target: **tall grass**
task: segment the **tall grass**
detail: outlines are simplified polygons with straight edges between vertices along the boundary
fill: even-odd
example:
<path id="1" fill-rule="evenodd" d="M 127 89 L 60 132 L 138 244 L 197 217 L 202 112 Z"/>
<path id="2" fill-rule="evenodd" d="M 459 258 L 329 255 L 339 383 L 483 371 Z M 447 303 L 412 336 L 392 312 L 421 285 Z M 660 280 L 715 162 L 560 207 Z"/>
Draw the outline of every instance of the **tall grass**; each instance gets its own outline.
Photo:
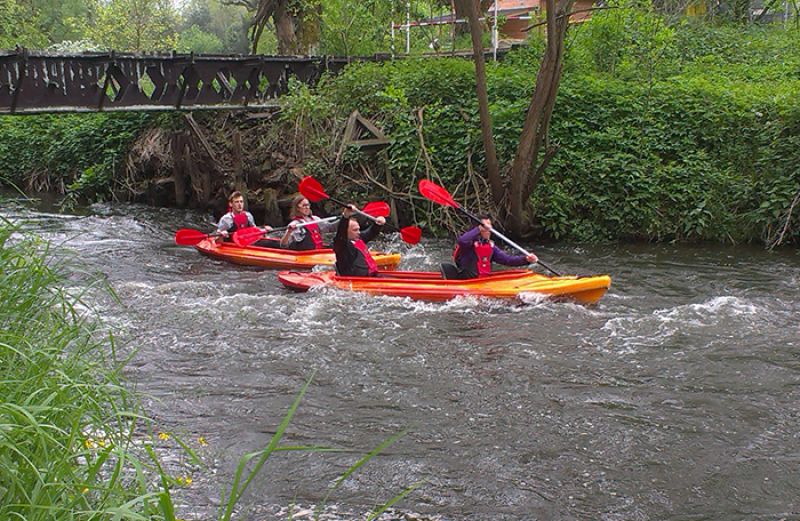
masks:
<path id="1" fill-rule="evenodd" d="M 63 290 L 68 273 L 64 264 L 57 261 L 46 242 L 33 238 L 18 236 L 15 227 L 6 222 L 0 222 L 0 401 L 0 520 L 170 519 L 163 506 L 163 490 L 158 490 L 150 483 L 159 472 L 150 455 L 133 444 L 134 433 L 142 418 L 134 397 L 120 383 L 120 364 L 115 361 L 114 337 L 101 335 L 94 320 L 81 303 L 79 295 Z"/>
<path id="2" fill-rule="evenodd" d="M 0 218 L 0 520 L 52 521 L 103 520 L 177 521 L 171 488 L 182 483 L 169 475 L 149 441 L 152 432 L 135 396 L 121 383 L 120 374 L 124 363 L 117 360 L 113 335 L 101 332 L 98 322 L 82 301 L 81 294 L 63 289 L 74 272 L 50 250 L 49 242 L 23 235 L 10 223 Z M 282 445 L 281 440 L 311 381 L 309 377 L 264 450 L 242 456 L 233 481 L 223 500 L 218 519 L 228 521 L 235 517 L 236 507 L 251 482 L 262 472 L 270 456 L 277 451 L 337 452 L 334 448 Z M 357 461 L 330 487 L 320 508 L 349 476 L 396 441 L 403 433 L 391 437 Z M 374 519 L 423 483 L 419 481 L 372 511 L 366 519 Z M 196 465 L 201 460 L 186 443 L 174 438 Z"/>

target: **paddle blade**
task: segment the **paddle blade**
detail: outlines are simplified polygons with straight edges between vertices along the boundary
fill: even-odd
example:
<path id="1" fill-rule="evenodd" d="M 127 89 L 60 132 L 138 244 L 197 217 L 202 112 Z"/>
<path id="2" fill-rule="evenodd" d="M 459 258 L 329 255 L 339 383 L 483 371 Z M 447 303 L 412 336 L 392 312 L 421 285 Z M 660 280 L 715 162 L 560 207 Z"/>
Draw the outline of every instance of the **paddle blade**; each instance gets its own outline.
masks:
<path id="1" fill-rule="evenodd" d="M 330 197 L 319 182 L 311 176 L 306 176 L 298 183 L 298 189 L 302 195 L 312 202 L 317 202 L 328 199 Z"/>
<path id="2" fill-rule="evenodd" d="M 421 239 L 422 233 L 421 227 L 413 226 L 409 226 L 401 229 L 400 230 L 401 237 L 404 242 L 414 245 L 419 243 Z"/>
<path id="3" fill-rule="evenodd" d="M 184 228 L 178 230 L 175 235 L 175 241 L 177 245 L 186 246 L 193 246 L 205 239 L 209 237 L 209 235 L 198 230 Z"/>
<path id="4" fill-rule="evenodd" d="M 428 199 L 438 204 L 455 208 L 459 208 L 459 206 L 453 199 L 449 192 L 442 187 L 428 180 L 424 179 L 419 181 L 418 188 L 421 194 Z"/>
<path id="5" fill-rule="evenodd" d="M 363 212 L 374 217 L 388 217 L 391 212 L 390 206 L 386 202 L 380 201 L 376 201 L 367 203 L 362 209 L 362 213 Z"/>
<path id="6" fill-rule="evenodd" d="M 264 231 L 257 227 L 248 227 L 236 231 L 233 235 L 233 242 L 240 247 L 247 247 L 261 239 L 264 235 Z"/>

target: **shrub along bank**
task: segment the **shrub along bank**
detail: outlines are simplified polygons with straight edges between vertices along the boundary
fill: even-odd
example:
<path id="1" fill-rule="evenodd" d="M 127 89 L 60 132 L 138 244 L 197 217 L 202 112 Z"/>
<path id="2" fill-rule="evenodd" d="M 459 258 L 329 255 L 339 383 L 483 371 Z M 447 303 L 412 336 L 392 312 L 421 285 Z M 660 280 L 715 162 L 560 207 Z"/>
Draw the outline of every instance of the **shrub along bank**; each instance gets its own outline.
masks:
<path id="1" fill-rule="evenodd" d="M 575 241 L 634 240 L 702 240 L 775 243 L 800 242 L 800 138 L 800 32 L 779 27 L 733 28 L 666 24 L 650 14 L 621 10 L 595 15 L 591 22 L 573 30 L 551 131 L 551 141 L 560 147 L 531 200 L 540 238 Z M 484 171 L 472 62 L 460 58 L 352 65 L 342 75 L 327 79 L 314 91 L 295 84 L 278 118 L 248 130 L 261 138 L 246 152 L 253 157 L 266 154 L 267 143 L 282 142 L 290 161 L 331 184 L 345 177 L 363 178 L 363 166 L 378 171 L 384 167 L 383 155 L 367 156 L 350 149 L 335 162 L 344 121 L 353 109 L 377 122 L 392 141 L 386 157 L 397 191 L 414 192 L 417 179 L 436 174 L 448 188 L 461 184 L 469 171 Z M 0 176 L 53 169 L 43 158 L 57 159 L 58 169 L 78 171 L 68 184 L 79 193 L 102 194 L 104 185 L 94 172 L 109 172 L 125 143 L 140 128 L 153 122 L 145 117 L 99 116 L 91 117 L 108 122 L 97 127 L 107 134 L 109 124 L 118 125 L 119 136 L 108 147 L 93 148 L 95 159 L 83 164 L 80 145 L 73 148 L 72 129 L 62 128 L 58 119 L 25 118 L 20 125 L 60 126 L 55 139 L 17 127 L 13 147 L 5 124 L 0 132 Z M 511 161 L 534 84 L 542 42 L 534 38 L 529 47 L 489 67 L 489 93 L 496 142 L 501 163 Z"/>
<path id="2" fill-rule="evenodd" d="M 632 13 L 599 15 L 572 41 L 553 119 L 551 141 L 560 147 L 532 199 L 542 236 L 567 240 L 690 240 L 787 242 L 800 240 L 800 174 L 800 31 L 771 28 L 732 29 L 691 26 L 645 30 L 652 19 Z M 318 96 L 343 112 L 356 109 L 379 121 L 394 141 L 389 152 L 390 164 L 407 189 L 413 189 L 414 179 L 434 172 L 449 186 L 458 185 L 470 168 L 483 171 L 482 152 L 471 63 L 455 60 L 433 62 L 401 62 L 352 68 L 320 89 Z M 489 67 L 489 94 L 496 142 L 501 161 L 511 161 L 531 95 L 538 65 L 536 45 L 503 63 Z M 613 64 L 609 63 L 608 44 L 600 50 L 597 33 L 616 44 Z M 422 160 L 421 130 L 430 164 Z"/>

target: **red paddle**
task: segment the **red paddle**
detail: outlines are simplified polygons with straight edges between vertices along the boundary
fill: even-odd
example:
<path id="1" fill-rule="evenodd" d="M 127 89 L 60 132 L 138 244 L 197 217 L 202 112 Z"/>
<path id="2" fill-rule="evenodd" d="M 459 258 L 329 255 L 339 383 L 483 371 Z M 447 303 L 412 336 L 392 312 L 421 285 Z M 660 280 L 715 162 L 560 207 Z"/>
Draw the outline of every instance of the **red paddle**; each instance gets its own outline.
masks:
<path id="1" fill-rule="evenodd" d="M 480 223 L 481 219 L 466 210 L 455 201 L 447 190 L 429 180 L 424 179 L 419 181 L 418 187 L 421 194 L 428 199 L 440 205 L 451 207 L 457 209 L 476 222 Z M 511 246 L 515 248 L 527 256 L 529 252 L 492 227 L 491 232 Z M 537 260 L 538 263 L 557 276 L 562 275 L 540 260 Z"/>
<path id="2" fill-rule="evenodd" d="M 313 202 L 317 202 L 327 199 L 347 208 L 350 205 L 328 195 L 322 186 L 317 180 L 310 176 L 306 176 L 299 183 L 298 188 L 301 194 Z M 410 226 L 399 229 L 387 224 L 385 225 L 389 228 L 399 232 L 403 241 L 409 244 L 417 244 L 421 241 L 422 230 L 416 226 Z M 364 211 L 357 211 L 361 214 L 374 221 L 376 217 Z M 388 216 L 388 212 L 384 215 L 379 215 L 384 217 Z M 365 209 L 370 205 L 368 204 Z"/>
<path id="3" fill-rule="evenodd" d="M 389 204 L 383 201 L 375 201 L 367 203 L 362 209 L 362 212 L 374 217 L 387 217 L 390 215 L 391 211 Z"/>
<path id="4" fill-rule="evenodd" d="M 182 228 L 177 231 L 175 235 L 175 241 L 177 245 L 186 246 L 193 246 L 206 239 L 218 236 L 218 233 L 207 234 L 198 230 L 185 228 Z"/>
<path id="5" fill-rule="evenodd" d="M 268 232 L 261 228 L 257 227 L 249 227 L 238 230 L 234 232 L 232 238 L 234 243 L 241 247 L 247 247 L 260 240 L 268 233 L 281 232 L 287 230 L 289 226 L 272 229 Z M 386 217 L 390 214 L 390 206 L 385 202 L 377 201 L 368 203 L 362 210 L 365 213 L 375 217 L 381 216 Z M 295 228 L 302 228 L 302 227 L 323 222 L 329 222 L 339 219 L 340 216 L 327 217 L 329 218 L 318 219 L 298 224 Z"/>
<path id="6" fill-rule="evenodd" d="M 267 233 L 264 229 L 257 227 L 247 227 L 235 231 L 232 236 L 232 241 L 238 246 L 243 247 L 247 247 L 261 239 Z"/>

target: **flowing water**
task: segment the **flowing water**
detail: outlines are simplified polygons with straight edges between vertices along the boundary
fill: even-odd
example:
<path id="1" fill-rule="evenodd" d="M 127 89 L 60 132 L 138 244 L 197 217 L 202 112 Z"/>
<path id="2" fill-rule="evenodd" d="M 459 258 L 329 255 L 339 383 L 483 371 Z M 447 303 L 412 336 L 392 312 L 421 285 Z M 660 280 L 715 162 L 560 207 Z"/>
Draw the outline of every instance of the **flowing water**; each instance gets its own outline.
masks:
<path id="1" fill-rule="evenodd" d="M 512 303 L 466 298 L 439 305 L 326 290 L 297 295 L 283 289 L 272 271 L 224 264 L 172 243 L 175 230 L 182 227 L 210 228 L 209 217 L 186 211 L 129 206 L 93 206 L 80 216 L 50 213 L 6 201 L 0 213 L 79 255 L 87 270 L 103 274 L 119 296 L 118 302 L 99 291 L 90 293 L 91 302 L 117 334 L 121 352 L 134 354 L 126 373 L 161 430 L 179 433 L 204 456 L 208 466 L 193 470 L 191 486 L 179 493 L 178 515 L 185 519 L 212 519 L 241 455 L 264 448 L 306 380 L 315 375 L 283 443 L 341 448 L 340 452 L 280 452 L 272 458 L 240 502 L 241 519 L 287 519 L 292 508 L 305 518 L 343 471 L 395 433 L 407 433 L 350 477 L 331 495 L 323 512 L 328 519 L 365 519 L 364 513 L 418 482 L 422 485 L 394 507 L 393 518 L 448 520 L 759 520 L 800 519 L 800 253 L 795 248 L 771 253 L 757 247 L 705 245 L 556 245 L 532 248 L 550 265 L 566 273 L 609 273 L 614 280 L 610 292 L 594 307 L 529 299 Z M 410 248 L 391 236 L 382 245 L 404 253 L 403 269 L 432 269 L 449 255 L 449 242 L 429 240 Z M 209 446 L 197 447 L 200 435 Z"/>

